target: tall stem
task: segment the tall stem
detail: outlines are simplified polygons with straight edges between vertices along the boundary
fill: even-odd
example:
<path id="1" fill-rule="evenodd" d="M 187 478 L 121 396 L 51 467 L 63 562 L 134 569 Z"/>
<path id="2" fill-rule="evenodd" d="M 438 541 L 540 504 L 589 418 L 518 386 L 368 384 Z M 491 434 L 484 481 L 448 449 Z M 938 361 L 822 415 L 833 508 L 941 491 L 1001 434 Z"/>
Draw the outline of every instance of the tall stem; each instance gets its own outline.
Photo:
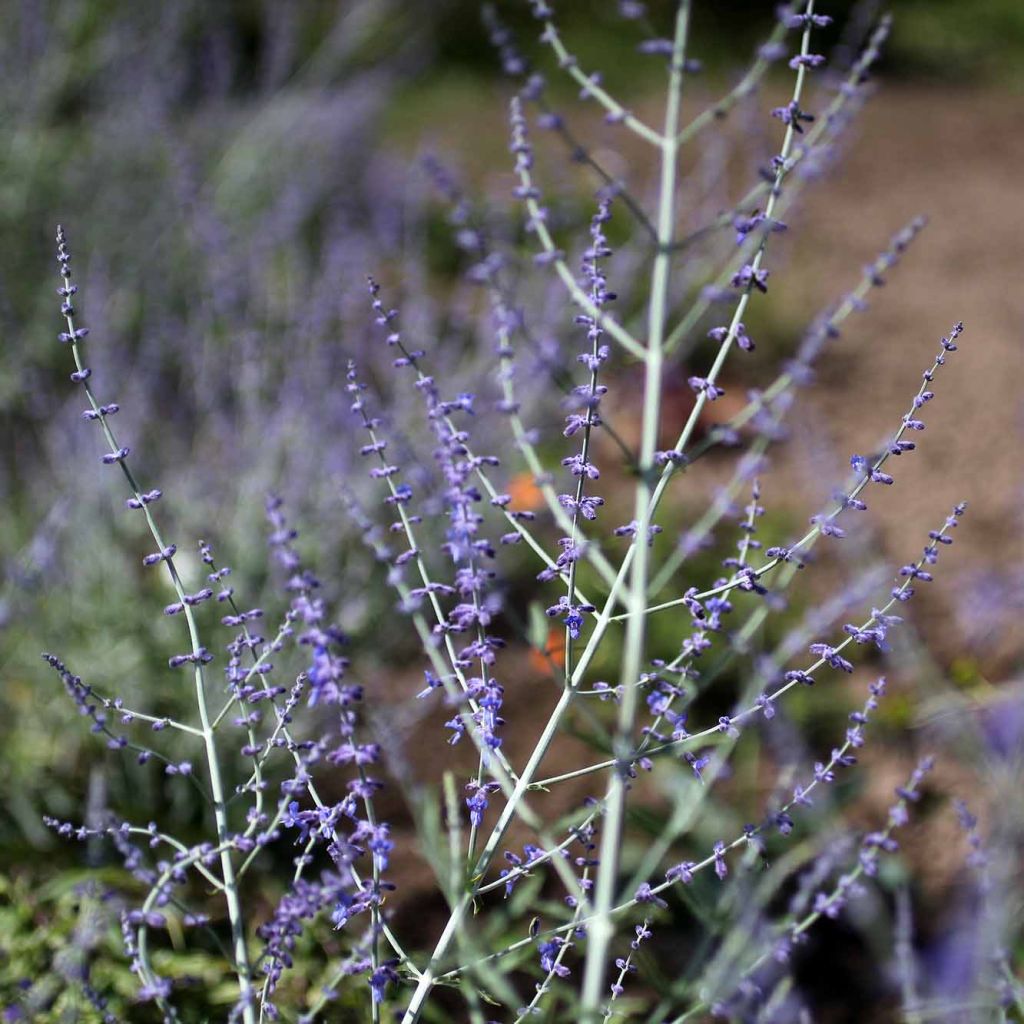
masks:
<path id="1" fill-rule="evenodd" d="M 195 693 L 210 781 L 210 790 L 213 803 L 225 902 L 231 929 L 236 972 L 239 983 L 245 1024 L 255 1024 L 251 972 L 245 938 L 244 919 L 238 893 L 238 885 L 234 869 L 225 795 L 214 732 L 209 713 L 201 645 L 195 617 L 173 558 L 173 553 L 163 559 L 186 621 L 194 664 Z M 151 535 L 160 552 L 165 552 L 168 548 L 141 488 L 128 464 L 125 451 L 117 461 L 138 507 L 142 509 Z M 98 422 L 113 454 L 122 451 L 109 422 L 110 406 L 101 406 L 88 380 L 88 375 L 80 378 L 93 416 Z M 86 374 L 76 330 L 73 307 L 64 313 L 73 357 L 78 374 Z M 61 252 L 66 254 L 63 230 L 58 228 L 58 241 Z M 71 287 L 70 277 L 65 277 L 65 287 Z M 140 934 L 140 949 L 143 944 Z"/>
<path id="2" fill-rule="evenodd" d="M 689 0 L 681 0 L 677 10 L 664 127 L 661 142 L 661 166 L 657 228 L 658 250 L 653 263 L 649 307 L 639 472 L 635 501 L 635 537 L 627 605 L 631 613 L 627 626 L 620 678 L 622 695 L 613 742 L 613 755 L 619 764 L 610 783 L 597 873 L 594 918 L 588 930 L 581 1008 L 584 1022 L 601 1018 L 599 1006 L 605 981 L 608 952 L 614 929 L 611 912 L 616 900 L 616 885 L 628 779 L 626 771 L 631 762 L 638 700 L 637 680 L 643 663 L 646 636 L 645 609 L 647 598 L 649 559 L 648 537 L 652 519 L 656 474 L 655 460 L 660 422 L 664 334 L 675 217 L 679 117 L 684 60 L 689 19 Z"/>

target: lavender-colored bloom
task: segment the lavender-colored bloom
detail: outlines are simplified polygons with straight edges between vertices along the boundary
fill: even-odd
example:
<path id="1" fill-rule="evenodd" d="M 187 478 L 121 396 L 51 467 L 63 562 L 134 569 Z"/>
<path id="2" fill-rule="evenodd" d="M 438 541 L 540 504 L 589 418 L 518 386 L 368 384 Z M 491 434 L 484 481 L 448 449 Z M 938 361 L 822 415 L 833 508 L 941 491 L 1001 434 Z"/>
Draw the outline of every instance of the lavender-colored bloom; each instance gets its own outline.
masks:
<path id="1" fill-rule="evenodd" d="M 828 15 L 813 13 L 792 13 L 787 9 L 783 14 L 785 26 L 791 29 L 805 29 L 810 26 L 819 27 L 826 27 L 832 23 L 832 17 Z"/>
<path id="2" fill-rule="evenodd" d="M 738 729 L 734 724 L 732 719 L 728 716 L 721 716 L 718 722 L 718 730 L 731 738 L 738 738 L 740 734 Z"/>
<path id="3" fill-rule="evenodd" d="M 780 120 L 795 132 L 803 134 L 803 124 L 813 122 L 816 117 L 801 109 L 795 100 L 784 106 L 771 110 L 771 116 Z"/>
<path id="4" fill-rule="evenodd" d="M 733 276 L 730 283 L 733 287 L 747 290 L 754 288 L 763 293 L 768 292 L 767 280 L 771 272 L 764 268 L 751 265 L 743 265 Z"/>
<path id="5" fill-rule="evenodd" d="M 604 505 L 604 498 L 597 496 L 582 496 L 579 500 L 568 494 L 558 495 L 560 504 L 571 513 L 579 512 L 585 520 L 594 521 L 597 517 L 597 509 Z"/>
<path id="6" fill-rule="evenodd" d="M 575 454 L 562 460 L 562 465 L 568 467 L 573 475 L 577 477 L 583 477 L 593 480 L 600 478 L 600 471 L 591 463 L 586 460 L 582 454 Z"/>
<path id="7" fill-rule="evenodd" d="M 713 382 L 705 378 L 697 376 L 691 376 L 688 380 L 689 385 L 696 394 L 704 394 L 708 400 L 714 401 L 725 394 L 724 390 Z"/>
<path id="8" fill-rule="evenodd" d="M 387 985 L 399 982 L 400 978 L 395 968 L 399 960 L 389 960 L 382 964 L 371 974 L 369 982 L 371 988 L 372 998 L 375 1003 L 379 1003 L 383 1001 Z"/>
<path id="9" fill-rule="evenodd" d="M 570 969 L 563 963 L 557 961 L 558 953 L 564 944 L 564 940 L 556 936 L 551 939 L 538 945 L 538 951 L 541 969 L 546 973 L 553 973 L 560 977 L 567 977 L 570 973 Z"/>
<path id="10" fill-rule="evenodd" d="M 810 645 L 809 649 L 812 654 L 817 654 L 821 659 L 832 667 L 848 673 L 853 672 L 853 667 L 851 663 L 840 655 L 836 649 L 824 643 L 815 643 Z"/>
<path id="11" fill-rule="evenodd" d="M 634 895 L 634 899 L 639 903 L 644 904 L 652 904 L 659 907 L 664 908 L 668 906 L 667 902 L 654 893 L 649 883 L 644 882 L 637 890 Z"/>
<path id="12" fill-rule="evenodd" d="M 716 876 L 720 881 L 724 881 L 728 874 L 728 866 L 725 858 L 726 850 L 724 841 L 716 841 L 713 848 L 714 864 L 714 869 Z"/>
<path id="13" fill-rule="evenodd" d="M 812 69 L 820 67 L 826 62 L 826 58 L 822 55 L 818 54 L 800 54 L 793 57 L 789 62 L 789 67 L 794 70 L 804 67 Z"/>
<path id="14" fill-rule="evenodd" d="M 810 518 L 810 522 L 818 528 L 823 536 L 832 537 L 839 539 L 845 537 L 845 531 L 835 523 L 835 516 L 829 516 L 815 515 Z"/>
<path id="15" fill-rule="evenodd" d="M 666 880 L 671 881 L 680 881 L 684 884 L 691 884 L 693 876 L 693 870 L 696 866 L 694 862 L 689 861 L 685 861 L 669 869 L 666 873 Z"/>
<path id="16" fill-rule="evenodd" d="M 594 606 L 589 604 L 577 605 L 572 603 L 568 597 L 562 595 L 557 604 L 546 609 L 546 614 L 551 617 L 558 616 L 564 616 L 563 621 L 566 626 L 570 636 L 574 640 L 579 639 L 581 629 L 584 622 L 584 614 L 596 611 Z"/>

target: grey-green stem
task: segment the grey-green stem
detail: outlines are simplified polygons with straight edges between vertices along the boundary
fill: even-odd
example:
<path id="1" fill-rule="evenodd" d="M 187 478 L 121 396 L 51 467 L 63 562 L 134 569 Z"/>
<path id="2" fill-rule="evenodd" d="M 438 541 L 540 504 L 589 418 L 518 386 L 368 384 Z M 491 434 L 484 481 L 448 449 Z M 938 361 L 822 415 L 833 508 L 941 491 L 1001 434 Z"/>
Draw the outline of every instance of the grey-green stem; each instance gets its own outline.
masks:
<path id="1" fill-rule="evenodd" d="M 689 0 L 681 0 L 677 8 L 663 133 L 660 140 L 661 164 L 657 226 L 659 250 L 653 261 L 648 317 L 639 473 L 635 498 L 633 560 L 627 604 L 633 616 L 628 620 L 621 674 L 622 691 L 612 752 L 624 768 L 631 757 L 639 694 L 635 683 L 644 660 L 646 619 L 649 555 L 648 537 L 653 515 L 655 459 L 660 421 L 663 363 L 663 347 L 675 219 L 679 117 L 690 8 Z M 606 975 L 608 950 L 614 931 L 611 912 L 615 897 L 629 774 L 620 769 L 611 776 L 595 886 L 595 915 L 588 931 L 580 1012 L 584 1022 L 598 1019 Z"/>

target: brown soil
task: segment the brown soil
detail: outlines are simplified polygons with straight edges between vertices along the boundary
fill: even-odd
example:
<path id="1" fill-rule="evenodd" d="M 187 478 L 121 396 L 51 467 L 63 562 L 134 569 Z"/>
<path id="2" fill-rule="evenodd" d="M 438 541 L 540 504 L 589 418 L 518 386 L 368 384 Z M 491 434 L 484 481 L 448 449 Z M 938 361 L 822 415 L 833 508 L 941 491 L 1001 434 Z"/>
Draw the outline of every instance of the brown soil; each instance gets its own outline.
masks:
<path id="1" fill-rule="evenodd" d="M 885 87 L 864 113 L 858 137 L 833 180 L 811 192 L 805 213 L 813 230 L 803 238 L 797 261 L 825 281 L 849 280 L 851 269 L 865 264 L 891 233 L 917 213 L 927 213 L 931 222 L 867 316 L 852 318 L 822 370 L 819 387 L 810 391 L 810 404 L 845 454 L 866 449 L 899 419 L 943 335 L 957 319 L 966 323 L 962 344 L 938 380 L 917 453 L 898 462 L 893 489 L 874 488 L 872 507 L 883 553 L 897 563 L 917 554 L 926 531 L 957 501 L 967 500 L 970 507 L 934 586 L 938 599 L 927 604 L 932 615 L 920 623 L 931 645 L 947 658 L 956 656 L 958 636 L 948 616 L 958 577 L 967 567 L 995 567 L 1024 560 L 1020 507 L 1024 482 L 1024 400 L 1020 380 L 1024 365 L 1024 240 L 1018 227 L 1024 207 L 1020 186 L 1024 139 L 1014 128 L 1024 122 L 1024 98 L 999 93 Z M 1024 632 L 1016 632 L 987 653 L 981 666 L 997 678 L 1024 655 Z"/>

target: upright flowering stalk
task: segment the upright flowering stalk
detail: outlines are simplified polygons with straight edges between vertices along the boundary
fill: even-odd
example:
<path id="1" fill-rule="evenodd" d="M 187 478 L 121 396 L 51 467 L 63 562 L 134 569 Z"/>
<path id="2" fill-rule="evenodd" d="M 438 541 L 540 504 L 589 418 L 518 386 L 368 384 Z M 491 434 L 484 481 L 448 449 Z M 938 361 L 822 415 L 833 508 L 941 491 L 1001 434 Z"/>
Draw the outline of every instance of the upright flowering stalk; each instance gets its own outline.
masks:
<path id="1" fill-rule="evenodd" d="M 566 591 L 557 604 L 546 609 L 549 616 L 562 616 L 566 631 L 566 649 L 565 672 L 567 681 L 572 678 L 574 644 L 580 637 L 586 614 L 596 610 L 590 603 L 576 603 L 577 571 L 581 555 L 578 529 L 581 521 L 594 522 L 604 501 L 602 497 L 586 493 L 588 483 L 599 478 L 599 470 L 591 460 L 592 433 L 601 423 L 599 412 L 601 399 L 607 388 L 598 383 L 599 370 L 609 357 L 609 348 L 601 342 L 603 331 L 596 316 L 580 313 L 575 320 L 586 327 L 589 349 L 577 358 L 589 371 L 589 382 L 574 388 L 570 398 L 574 407 L 565 420 L 564 437 L 581 436 L 580 452 L 562 459 L 562 465 L 568 468 L 576 482 L 573 494 L 559 494 L 559 502 L 571 515 L 571 530 L 568 537 L 562 539 L 561 572 L 567 577 Z M 591 223 L 591 244 L 583 258 L 583 270 L 591 302 L 598 311 L 615 298 L 609 290 L 599 261 L 611 254 L 602 227 L 610 218 L 610 198 L 604 197 Z M 556 577 L 555 569 L 546 569 L 537 578 L 545 581 Z"/>
<path id="2" fill-rule="evenodd" d="M 429 423 L 437 441 L 434 456 L 444 479 L 443 497 L 448 520 L 443 550 L 455 565 L 454 586 L 443 585 L 443 592 L 461 598 L 434 627 L 437 636 L 468 635 L 472 638 L 454 653 L 453 667 L 466 672 L 476 666 L 480 674 L 467 680 L 467 693 L 475 699 L 474 719 L 487 748 L 497 750 L 501 745 L 500 728 L 503 687 L 491 674 L 497 652 L 504 642 L 486 631 L 493 616 L 485 587 L 493 574 L 484 564 L 496 554 L 491 542 L 479 532 L 484 520 L 477 507 L 483 498 L 473 483 L 478 466 L 498 464 L 494 457 L 474 454 L 468 447 L 468 433 L 457 425 L 455 418 L 474 414 L 474 396 L 465 392 L 450 400 L 443 400 L 434 378 L 422 372 L 418 362 L 424 353 L 407 349 L 394 322 L 398 312 L 386 309 L 379 297 L 379 286 L 371 279 L 369 284 L 373 308 L 378 325 L 387 331 L 387 344 L 399 353 L 394 365 L 417 373 L 416 387 L 422 397 Z M 478 777 L 470 808 L 477 819 L 488 804 L 482 777 Z M 453 742 L 461 736 L 462 721 L 455 718 Z M 375 475 L 391 475 L 398 470 L 390 466 L 374 471 Z M 423 597 L 430 587 L 414 591 L 413 597 Z M 505 503 L 500 496 L 491 500 L 497 506 Z M 409 561 L 419 552 L 412 546 Z"/>
<path id="3" fill-rule="evenodd" d="M 358 741 L 355 707 L 362 699 L 362 688 L 345 681 L 347 659 L 339 652 L 345 638 L 327 619 L 319 581 L 302 563 L 293 544 L 297 533 L 285 521 L 279 498 L 268 502 L 272 549 L 285 572 L 290 606 L 273 640 L 252 632 L 264 612 L 237 604 L 228 566 L 217 568 L 210 544 L 199 542 L 207 585 L 189 594 L 175 565 L 176 546 L 165 542 L 151 510 L 162 495 L 158 489 L 143 490 L 128 463 L 129 449 L 118 444 L 110 422 L 119 406 L 99 403 L 90 382 L 92 375 L 82 358 L 87 329 L 76 327 L 69 255 L 62 230 L 58 232 L 58 256 L 63 281 L 60 291 L 67 329 L 59 338 L 71 346 L 76 366 L 72 379 L 83 385 L 89 404 L 83 416 L 101 426 L 109 448 L 102 462 L 120 466 L 131 492 L 127 507 L 144 515 L 157 550 L 143 558 L 144 566 L 165 565 L 178 599 L 164 608 L 164 615 L 185 620 L 192 649 L 169 658 L 170 668 L 192 667 L 199 726 L 130 709 L 119 700 L 102 697 L 51 655 L 46 656 L 75 702 L 112 749 L 137 749 L 140 764 L 156 758 L 166 774 L 199 785 L 192 763 L 130 742 L 114 724 L 148 723 L 153 732 L 171 730 L 203 742 L 214 822 L 213 840 L 189 847 L 152 825 L 145 829 L 125 823 L 99 832 L 52 822 L 61 834 L 81 839 L 107 834 L 121 850 L 127 868 L 149 888 L 141 906 L 124 917 L 125 944 L 141 982 L 140 997 L 157 1001 L 168 1020 L 177 1020 L 169 982 L 153 970 L 148 933 L 168 926 L 161 909 L 176 898 L 173 891 L 196 872 L 224 900 L 232 935 L 232 966 L 239 979 L 239 997 L 232 1019 L 276 1019 L 275 990 L 306 922 L 328 913 L 340 929 L 365 912 L 371 918 L 367 936 L 355 944 L 368 952 L 346 971 L 369 974 L 373 1019 L 379 1019 L 379 1004 L 396 962 L 381 956 L 382 942 L 389 944 L 401 962 L 409 958 L 383 920 L 380 908 L 392 884 L 384 880 L 392 844 L 388 825 L 378 818 L 372 798 L 382 783 L 369 772 L 380 756 L 377 745 Z M 266 945 L 258 966 L 264 981 L 257 993 L 246 940 L 246 916 L 240 884 L 261 851 L 283 835 L 295 830 L 303 847 L 289 891 L 259 932 Z M 195 609 L 212 601 L 226 607 L 220 624 L 239 630 L 227 647 L 226 686 L 229 697 L 217 714 L 211 712 L 207 668 L 214 656 L 200 641 Z M 246 736 L 240 752 L 251 764 L 251 774 L 234 792 L 250 799 L 241 831 L 231 829 L 223 770 L 224 748 L 216 739 L 232 708 L 237 712 L 232 724 Z M 290 728 L 295 710 L 307 695 L 309 705 L 335 708 L 339 743 L 326 734 L 315 740 L 296 740 Z M 272 682 L 272 657 L 292 637 L 308 651 L 308 668 L 290 689 Z M 332 805 L 323 799 L 313 779 L 314 766 L 323 762 L 352 769 L 346 798 Z M 295 772 L 281 783 L 276 805 L 268 806 L 267 761 L 282 747 L 291 757 Z M 151 846 L 172 849 L 173 859 L 147 868 L 134 836 L 146 836 Z M 317 848 L 325 850 L 333 866 L 314 883 L 304 877 Z M 369 851 L 371 879 L 361 877 L 359 858 Z M 203 916 L 188 911 L 185 923 L 198 924 Z M 303 811 L 298 801 L 307 794 L 314 806 Z"/>
<path id="4" fill-rule="evenodd" d="M 208 687 L 205 667 L 213 657 L 201 643 L 194 607 L 214 596 L 210 587 L 193 594 L 187 593 L 174 561 L 177 546 L 166 542 L 155 520 L 151 506 L 162 496 L 159 490 L 143 488 L 128 465 L 129 448 L 121 445 L 116 438 L 110 420 L 119 410 L 117 403 L 100 403 L 89 380 L 93 374 L 83 361 L 83 345 L 89 329 L 77 326 L 74 297 L 78 290 L 71 277 L 70 256 L 63 228 L 57 227 L 57 255 L 62 283 L 59 293 L 62 299 L 61 311 L 68 328 L 59 338 L 70 345 L 76 369 L 71 375 L 72 382 L 81 384 L 89 404 L 83 417 L 98 424 L 109 447 L 102 457 L 103 464 L 119 466 L 130 492 L 127 507 L 141 512 L 157 549 L 142 560 L 145 566 L 164 566 L 176 595 L 186 625 L 190 651 L 170 658 L 170 667 L 190 666 L 193 675 L 196 700 L 214 815 L 223 895 L 231 927 L 233 956 L 240 989 L 240 1002 L 244 1024 L 255 1024 L 256 1015 L 242 910 L 232 855 L 232 843 L 227 811 L 227 801 L 208 698 Z M 154 982 L 142 956 L 137 958 L 145 986 L 158 994 L 164 993 Z"/>
<path id="5" fill-rule="evenodd" d="M 657 466 L 656 457 L 661 409 L 665 333 L 669 302 L 671 252 L 675 231 L 679 117 L 690 10 L 690 0 L 682 0 L 677 10 L 669 70 L 669 80 L 663 130 L 657 139 L 661 162 L 656 228 L 658 249 L 653 262 L 648 304 L 641 434 L 634 515 L 633 560 L 626 603 L 632 615 L 627 626 L 620 679 L 622 690 L 613 742 L 613 755 L 624 766 L 632 755 L 639 694 L 634 684 L 644 664 L 649 557 L 648 539 L 653 522 Z M 629 774 L 620 767 L 613 774 L 602 833 L 594 899 L 596 916 L 589 929 L 584 972 L 581 1007 L 585 1019 L 596 1018 L 604 991 L 604 981 L 608 965 L 608 950 L 614 930 L 609 913 L 615 901 Z"/>

